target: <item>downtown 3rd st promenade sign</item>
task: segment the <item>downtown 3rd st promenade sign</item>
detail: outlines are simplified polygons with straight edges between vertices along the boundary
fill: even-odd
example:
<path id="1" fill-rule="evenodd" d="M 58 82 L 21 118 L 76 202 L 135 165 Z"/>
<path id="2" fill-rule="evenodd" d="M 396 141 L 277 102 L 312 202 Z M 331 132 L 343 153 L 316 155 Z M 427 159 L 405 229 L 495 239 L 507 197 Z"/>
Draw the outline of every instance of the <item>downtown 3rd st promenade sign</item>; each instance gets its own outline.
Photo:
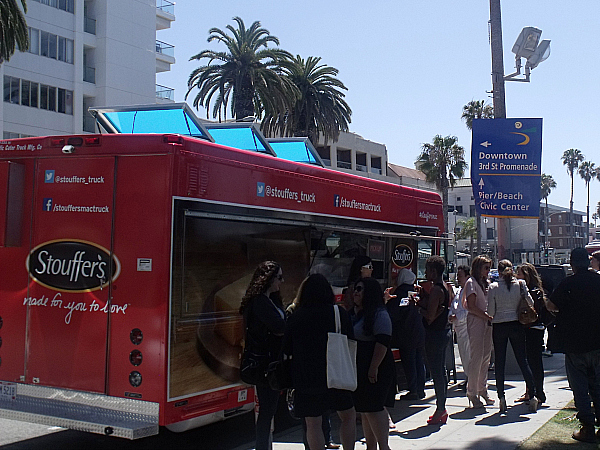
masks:
<path id="1" fill-rule="evenodd" d="M 502 218 L 539 218 L 542 139 L 542 118 L 530 119 L 474 119 L 472 126 L 472 139 L 471 178 L 474 198 L 477 210 L 483 216 Z"/>

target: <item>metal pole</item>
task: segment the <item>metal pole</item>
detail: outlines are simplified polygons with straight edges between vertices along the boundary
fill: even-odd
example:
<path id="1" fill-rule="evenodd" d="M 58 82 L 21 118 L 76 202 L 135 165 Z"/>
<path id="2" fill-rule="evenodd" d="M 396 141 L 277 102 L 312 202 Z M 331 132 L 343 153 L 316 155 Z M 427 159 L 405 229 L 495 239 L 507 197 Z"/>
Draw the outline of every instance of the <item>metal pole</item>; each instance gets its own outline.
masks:
<path id="1" fill-rule="evenodd" d="M 505 91 L 503 57 L 502 34 L 500 0 L 490 0 L 490 31 L 492 70 L 493 96 L 494 118 L 506 118 Z M 497 223 L 498 229 L 498 260 L 510 258 L 511 254 L 510 219 L 506 218 L 498 218 Z"/>

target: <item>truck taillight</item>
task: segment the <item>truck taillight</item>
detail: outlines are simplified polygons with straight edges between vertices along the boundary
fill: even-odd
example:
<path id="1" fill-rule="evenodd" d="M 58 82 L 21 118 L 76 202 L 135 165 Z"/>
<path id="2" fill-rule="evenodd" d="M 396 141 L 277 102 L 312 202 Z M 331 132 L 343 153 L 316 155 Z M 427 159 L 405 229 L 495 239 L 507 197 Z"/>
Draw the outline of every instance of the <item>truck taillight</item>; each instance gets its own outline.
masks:
<path id="1" fill-rule="evenodd" d="M 141 365 L 143 359 L 142 354 L 142 352 L 138 350 L 134 350 L 129 354 L 129 359 L 132 365 L 137 366 Z M 0 344 L 1 346 L 1 342 L 0 340 Z"/>
<path id="2" fill-rule="evenodd" d="M 165 135 L 163 138 L 164 143 L 177 144 L 183 144 L 183 139 L 181 136 L 177 135 Z"/>
<path id="3" fill-rule="evenodd" d="M 129 380 L 130 384 L 134 387 L 137 387 L 141 385 L 142 381 L 142 375 L 137 371 L 132 371 L 129 376 Z"/>
<path id="4" fill-rule="evenodd" d="M 55 138 L 50 140 L 50 145 L 53 147 L 62 147 L 64 146 L 66 142 L 64 138 Z"/>
<path id="5" fill-rule="evenodd" d="M 84 140 L 85 145 L 88 146 L 99 146 L 100 144 L 100 138 L 99 136 L 95 136 L 93 137 L 86 137 Z"/>
<path id="6" fill-rule="evenodd" d="M 143 339 L 143 335 L 142 331 L 138 328 L 134 328 L 130 333 L 130 338 L 131 342 L 135 345 L 139 345 L 142 341 Z"/>

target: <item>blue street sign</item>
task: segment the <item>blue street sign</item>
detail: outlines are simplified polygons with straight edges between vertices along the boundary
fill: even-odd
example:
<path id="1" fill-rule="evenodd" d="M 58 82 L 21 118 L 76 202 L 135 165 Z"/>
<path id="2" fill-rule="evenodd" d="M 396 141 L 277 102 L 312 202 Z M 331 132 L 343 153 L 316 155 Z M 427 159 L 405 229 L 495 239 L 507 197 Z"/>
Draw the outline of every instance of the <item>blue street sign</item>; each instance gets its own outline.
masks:
<path id="1" fill-rule="evenodd" d="M 472 132 L 471 180 L 477 211 L 483 216 L 503 218 L 539 218 L 542 139 L 542 119 L 530 119 L 473 119 Z"/>

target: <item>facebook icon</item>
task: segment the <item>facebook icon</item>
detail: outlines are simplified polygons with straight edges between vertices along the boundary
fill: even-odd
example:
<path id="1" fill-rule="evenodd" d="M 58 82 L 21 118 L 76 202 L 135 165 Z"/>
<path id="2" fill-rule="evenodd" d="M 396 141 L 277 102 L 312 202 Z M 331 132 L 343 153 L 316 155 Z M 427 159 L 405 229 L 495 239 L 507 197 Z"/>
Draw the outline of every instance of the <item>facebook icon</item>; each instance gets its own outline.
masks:
<path id="1" fill-rule="evenodd" d="M 53 198 L 44 198 L 43 201 L 43 210 L 46 211 L 52 211 Z"/>
<path id="2" fill-rule="evenodd" d="M 340 207 L 340 196 L 338 195 L 334 195 L 334 206 L 336 207 Z"/>
<path id="3" fill-rule="evenodd" d="M 55 171 L 56 170 L 46 170 L 45 173 L 45 177 L 44 179 L 45 183 L 54 183 Z"/>

